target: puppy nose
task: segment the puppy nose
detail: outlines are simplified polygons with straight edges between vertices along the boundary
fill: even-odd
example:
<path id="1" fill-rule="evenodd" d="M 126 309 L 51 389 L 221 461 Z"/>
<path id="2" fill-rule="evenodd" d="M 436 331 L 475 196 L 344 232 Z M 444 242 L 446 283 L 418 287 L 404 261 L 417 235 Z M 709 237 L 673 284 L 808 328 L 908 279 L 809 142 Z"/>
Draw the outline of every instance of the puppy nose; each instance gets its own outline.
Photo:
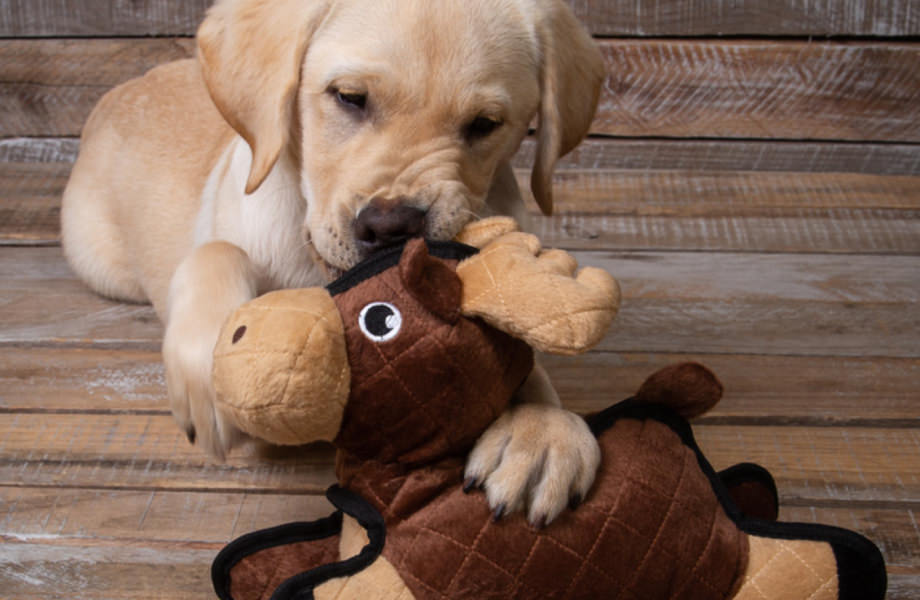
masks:
<path id="1" fill-rule="evenodd" d="M 357 241 L 365 254 L 370 254 L 384 247 L 402 242 L 408 239 L 422 234 L 425 226 L 426 211 L 410 206 L 399 200 L 392 200 L 372 199 L 369 204 L 360 211 L 354 221 L 354 230 Z"/>

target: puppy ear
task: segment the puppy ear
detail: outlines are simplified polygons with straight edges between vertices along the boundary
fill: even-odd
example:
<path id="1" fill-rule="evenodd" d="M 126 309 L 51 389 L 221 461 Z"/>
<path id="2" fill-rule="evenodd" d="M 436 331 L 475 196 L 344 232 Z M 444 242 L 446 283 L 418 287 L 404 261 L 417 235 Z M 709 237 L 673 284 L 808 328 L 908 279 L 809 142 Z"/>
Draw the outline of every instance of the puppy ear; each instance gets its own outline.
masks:
<path id="1" fill-rule="evenodd" d="M 227 122 L 246 140 L 252 152 L 253 160 L 245 191 L 249 194 L 257 189 L 274 165 L 283 147 L 288 143 L 302 60 L 309 40 L 327 12 L 329 2 L 317 0 L 217 0 L 197 32 L 198 57 L 204 80 L 214 103 Z"/>
<path id="2" fill-rule="evenodd" d="M 599 49 L 566 4 L 560 0 L 542 0 L 538 2 L 540 8 L 535 29 L 541 53 L 541 96 L 538 125 L 536 157 L 531 179 L 531 187 L 535 198 L 543 213 L 549 215 L 553 212 L 551 175 L 558 159 L 573 149 L 586 135 L 595 113 L 602 83 L 606 75 L 606 67 Z"/>

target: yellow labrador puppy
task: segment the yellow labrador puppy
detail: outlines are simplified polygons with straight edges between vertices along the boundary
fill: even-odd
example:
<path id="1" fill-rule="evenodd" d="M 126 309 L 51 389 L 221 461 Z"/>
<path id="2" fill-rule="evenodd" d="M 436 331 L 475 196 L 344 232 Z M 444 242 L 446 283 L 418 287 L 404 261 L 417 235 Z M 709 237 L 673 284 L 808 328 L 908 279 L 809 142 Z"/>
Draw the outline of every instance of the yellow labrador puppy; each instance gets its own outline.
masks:
<path id="1" fill-rule="evenodd" d="M 509 163 L 535 117 L 538 125 L 537 156 L 531 179 L 535 197 L 545 213 L 551 210 L 551 175 L 556 160 L 582 140 L 592 119 L 605 70 L 599 51 L 561 0 L 217 0 L 198 32 L 198 58 L 166 64 L 107 93 L 85 125 L 80 154 L 63 197 L 62 218 L 64 252 L 75 271 L 96 291 L 111 298 L 151 303 L 166 326 L 163 350 L 171 409 L 186 433 L 220 458 L 240 436 L 214 408 L 211 380 L 212 352 L 222 321 L 240 304 L 271 289 L 316 285 L 347 269 L 378 248 L 415 235 L 448 240 L 469 220 L 486 214 L 515 211 L 522 203 Z M 526 507 L 532 521 L 551 520 L 573 498 L 586 494 L 598 462 L 597 446 L 584 424 L 563 408 L 543 372 L 536 371 L 521 392 L 521 403 L 484 436 L 468 463 L 468 482 L 484 485 L 493 508 L 500 513 Z"/>

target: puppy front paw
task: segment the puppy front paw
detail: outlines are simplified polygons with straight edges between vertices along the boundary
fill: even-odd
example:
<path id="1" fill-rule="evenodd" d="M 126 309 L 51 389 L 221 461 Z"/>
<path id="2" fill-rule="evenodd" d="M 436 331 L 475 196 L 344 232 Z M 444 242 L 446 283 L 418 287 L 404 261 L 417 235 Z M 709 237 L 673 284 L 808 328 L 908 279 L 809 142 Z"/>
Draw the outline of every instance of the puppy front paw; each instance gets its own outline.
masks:
<path id="1" fill-rule="evenodd" d="M 186 319 L 176 319 L 167 327 L 163 344 L 163 354 L 170 405 L 173 415 L 191 442 L 200 446 L 216 459 L 223 460 L 228 452 L 243 435 L 216 409 L 214 388 L 212 381 L 213 350 L 218 333 L 202 330 L 201 324 L 182 323 Z"/>
<path id="2" fill-rule="evenodd" d="M 600 449 L 596 439 L 583 419 L 574 413 L 555 406 L 526 403 L 515 406 L 505 413 L 480 437 L 467 462 L 464 489 L 468 491 L 475 487 L 483 487 L 495 519 L 519 509 L 525 509 L 530 523 L 539 528 L 551 522 L 568 506 L 580 503 L 589 491 L 600 463 Z"/>

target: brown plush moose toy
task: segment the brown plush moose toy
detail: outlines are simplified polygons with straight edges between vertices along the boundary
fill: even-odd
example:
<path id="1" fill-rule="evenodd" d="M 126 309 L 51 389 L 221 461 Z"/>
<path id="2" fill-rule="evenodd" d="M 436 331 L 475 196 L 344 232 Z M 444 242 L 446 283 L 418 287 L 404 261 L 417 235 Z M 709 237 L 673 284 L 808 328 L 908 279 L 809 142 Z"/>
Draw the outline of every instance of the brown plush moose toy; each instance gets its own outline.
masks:
<path id="1" fill-rule="evenodd" d="M 587 350 L 605 334 L 619 306 L 619 290 L 613 277 L 598 269 L 576 270 L 575 260 L 564 251 L 542 251 L 535 237 L 517 232 L 507 220 L 481 221 L 459 236 L 467 244 L 412 241 L 359 265 L 327 288 L 274 292 L 243 306 L 228 320 L 215 350 L 215 382 L 221 407 L 246 432 L 274 443 L 299 444 L 317 440 L 333 441 L 337 449 L 337 483 L 326 494 L 336 511 L 323 520 L 285 525 L 249 534 L 230 543 L 213 561 L 212 578 L 218 597 L 227 600 L 333 599 L 344 600 L 566 598 L 795 600 L 882 599 L 886 588 L 885 565 L 875 545 L 856 533 L 831 527 L 776 522 L 777 496 L 771 476 L 755 465 L 742 465 L 717 474 L 701 454 L 686 419 L 707 411 L 721 398 L 722 386 L 711 372 L 697 364 L 676 365 L 653 374 L 634 397 L 586 418 L 602 449 L 602 461 L 592 491 L 577 509 L 567 511 L 543 529 L 532 528 L 521 515 L 494 521 L 483 495 L 463 491 L 463 460 L 479 436 L 498 418 L 533 367 L 533 350 L 570 354 Z"/>

